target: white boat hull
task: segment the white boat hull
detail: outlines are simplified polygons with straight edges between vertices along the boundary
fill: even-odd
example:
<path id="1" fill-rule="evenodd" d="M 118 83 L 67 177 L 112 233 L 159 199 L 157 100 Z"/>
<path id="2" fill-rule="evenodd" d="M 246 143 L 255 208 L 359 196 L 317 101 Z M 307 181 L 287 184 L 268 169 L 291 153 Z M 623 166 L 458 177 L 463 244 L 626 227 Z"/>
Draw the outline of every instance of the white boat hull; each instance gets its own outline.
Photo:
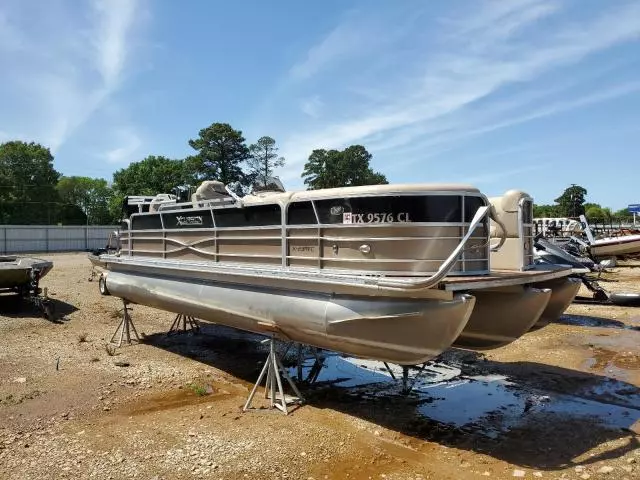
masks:
<path id="1" fill-rule="evenodd" d="M 475 303 L 474 296 L 456 293 L 451 300 L 417 299 L 339 295 L 315 292 L 287 290 L 260 286 L 205 281 L 180 277 L 149 275 L 139 272 L 125 272 L 109 271 L 106 278 L 106 285 L 111 294 L 129 301 L 173 312 L 187 314 L 203 320 L 258 333 L 272 334 L 282 338 L 356 356 L 400 364 L 411 365 L 422 363 L 435 357 L 451 346 L 468 321 Z"/>
<path id="2" fill-rule="evenodd" d="M 634 235 L 632 236 L 624 236 L 597 240 L 589 246 L 592 257 L 601 258 L 615 256 L 620 256 L 636 254 L 640 253 L 640 235 Z"/>

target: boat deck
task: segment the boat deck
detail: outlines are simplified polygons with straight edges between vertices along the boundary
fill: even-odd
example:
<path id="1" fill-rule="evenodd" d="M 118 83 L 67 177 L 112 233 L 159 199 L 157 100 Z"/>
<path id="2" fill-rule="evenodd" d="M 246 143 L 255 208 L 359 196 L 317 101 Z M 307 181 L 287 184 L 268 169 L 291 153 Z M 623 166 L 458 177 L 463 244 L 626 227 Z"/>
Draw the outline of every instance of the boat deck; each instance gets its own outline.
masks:
<path id="1" fill-rule="evenodd" d="M 455 292 L 487 288 L 495 288 L 541 282 L 570 275 L 571 268 L 553 266 L 539 265 L 534 269 L 523 271 L 494 270 L 485 275 L 471 276 L 447 276 L 434 287 L 416 290 L 411 288 L 411 283 L 426 277 L 418 276 L 404 276 L 384 277 L 343 272 L 331 272 L 309 269 L 284 269 L 280 267 L 263 267 L 223 264 L 207 261 L 193 261 L 146 258 L 118 257 L 113 255 L 106 255 L 101 257 L 109 270 L 145 271 L 163 275 L 167 274 L 216 281 L 223 281 L 235 283 L 259 283 L 265 285 L 284 285 L 280 282 L 291 283 L 285 288 L 297 288 L 323 285 L 332 291 L 346 287 L 360 288 L 378 293 L 384 290 L 386 295 L 399 296 L 421 296 L 438 297 L 451 295 Z M 376 285 L 381 278 L 393 279 L 401 282 L 396 289 L 389 289 Z M 403 287 L 402 282 L 406 283 L 407 291 Z"/>
<path id="2" fill-rule="evenodd" d="M 516 285 L 520 285 L 524 283 L 536 283 L 566 276 L 572 272 L 571 267 L 548 267 L 539 265 L 534 269 L 522 271 L 498 270 L 492 270 L 489 275 L 456 277 L 447 277 L 441 282 L 440 287 L 448 291 L 462 291 L 471 289 L 500 287 Z"/>

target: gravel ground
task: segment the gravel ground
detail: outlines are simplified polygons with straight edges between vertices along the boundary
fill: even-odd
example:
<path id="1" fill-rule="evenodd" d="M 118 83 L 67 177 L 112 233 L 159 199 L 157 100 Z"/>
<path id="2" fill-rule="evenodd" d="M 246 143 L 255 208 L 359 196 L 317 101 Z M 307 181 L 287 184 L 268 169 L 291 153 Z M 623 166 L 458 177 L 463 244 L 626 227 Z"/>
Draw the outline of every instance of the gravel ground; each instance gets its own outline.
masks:
<path id="1" fill-rule="evenodd" d="M 43 281 L 56 303 L 58 319 L 53 323 L 7 297 L 0 301 L 0 479 L 39 478 L 154 479 L 211 478 L 215 479 L 274 478 L 305 479 L 440 479 L 495 478 L 639 479 L 640 471 L 640 309 L 595 305 L 573 305 L 559 322 L 529 334 L 510 345 L 483 354 L 451 350 L 429 368 L 431 377 L 419 382 L 413 395 L 403 396 L 389 377 L 372 386 L 368 380 L 382 378 L 378 366 L 351 359 L 334 358 L 316 385 L 301 385 L 307 403 L 287 417 L 264 408 L 242 414 L 242 407 L 264 359 L 264 348 L 252 336 L 205 324 L 200 335 L 185 334 L 165 337 L 174 315 L 136 305 L 131 314 L 144 341 L 114 350 L 105 347 L 119 322 L 119 300 L 98 295 L 97 282 L 89 282 L 90 265 L 85 254 L 50 255 L 56 266 Z M 640 268 L 625 265 L 606 275 L 602 285 L 611 291 L 640 291 Z"/>

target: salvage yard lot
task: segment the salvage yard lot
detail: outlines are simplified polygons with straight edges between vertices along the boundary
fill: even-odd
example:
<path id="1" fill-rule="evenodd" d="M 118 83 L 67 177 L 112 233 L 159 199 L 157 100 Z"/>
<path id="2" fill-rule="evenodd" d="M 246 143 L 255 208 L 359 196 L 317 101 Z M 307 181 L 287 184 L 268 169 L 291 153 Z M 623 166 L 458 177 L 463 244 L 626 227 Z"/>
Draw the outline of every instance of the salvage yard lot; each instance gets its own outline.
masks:
<path id="1" fill-rule="evenodd" d="M 84 253 L 44 256 L 54 261 L 54 269 L 43 281 L 55 301 L 59 319 L 52 323 L 7 298 L 1 298 L 0 327 L 0 479 L 40 478 L 160 478 L 418 479 L 515 478 L 640 478 L 640 309 L 593 305 L 573 305 L 560 322 L 528 334 L 511 345 L 490 352 L 449 351 L 431 366 L 412 394 L 403 397 L 396 383 L 374 363 L 331 356 L 315 385 L 299 385 L 308 402 L 288 417 L 266 409 L 242 413 L 242 407 L 265 359 L 265 349 L 254 336 L 204 323 L 201 334 L 165 335 L 175 315 L 141 306 L 133 306 L 132 317 L 144 342 L 112 350 L 105 347 L 119 323 L 120 300 L 99 295 L 96 281 L 89 282 L 90 265 Z M 603 286 L 614 291 L 640 291 L 640 267 L 617 267 Z"/>

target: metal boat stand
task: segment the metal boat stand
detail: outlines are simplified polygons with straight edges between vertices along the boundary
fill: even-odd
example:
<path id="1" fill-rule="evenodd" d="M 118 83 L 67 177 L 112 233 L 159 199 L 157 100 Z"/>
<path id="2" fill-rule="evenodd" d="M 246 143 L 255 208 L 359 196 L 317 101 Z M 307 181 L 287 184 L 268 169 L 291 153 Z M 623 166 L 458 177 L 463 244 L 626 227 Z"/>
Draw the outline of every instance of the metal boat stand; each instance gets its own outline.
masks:
<path id="1" fill-rule="evenodd" d="M 130 307 L 128 307 L 128 302 L 122 298 L 123 304 L 123 308 L 121 311 L 123 312 L 123 316 L 122 320 L 111 338 L 110 343 L 115 343 L 114 340 L 118 334 L 118 331 L 120 331 L 120 336 L 116 347 L 120 347 L 122 344 L 124 336 L 126 335 L 126 340 L 128 344 L 132 343 L 131 335 L 131 331 L 133 331 L 136 340 L 140 343 L 140 338 L 137 332 L 134 324 L 129 313 Z"/>
<path id="2" fill-rule="evenodd" d="M 39 283 L 41 271 L 37 269 L 34 269 L 29 273 L 30 281 L 28 285 L 19 287 L 18 292 L 21 298 L 29 302 L 42 313 L 44 318 L 51 321 L 54 320 L 55 309 L 55 305 L 49 297 L 47 287 L 43 288 L 43 289 L 39 287 Z"/>
<path id="3" fill-rule="evenodd" d="M 293 342 L 289 342 L 286 346 L 280 357 L 286 357 L 287 354 L 292 346 L 297 345 L 296 362 L 296 378 L 298 382 L 304 382 L 311 384 L 316 381 L 324 365 L 325 358 L 320 353 L 321 349 L 314 347 L 310 347 L 312 350 L 312 356 L 305 355 L 304 349 L 305 345 L 301 343 Z M 305 361 L 310 358 L 314 358 L 314 362 L 309 371 L 306 378 L 303 378 L 303 370 Z"/>
<path id="4" fill-rule="evenodd" d="M 36 287 L 34 291 L 30 292 L 27 297 L 28 301 L 30 301 L 36 309 L 37 309 L 41 312 L 44 318 L 51 321 L 54 320 L 55 309 L 55 305 L 48 296 L 47 286 L 43 289 Z"/>
<path id="5" fill-rule="evenodd" d="M 99 275 L 99 273 L 96 269 L 95 266 L 92 266 L 88 279 L 89 282 L 92 282 L 95 278 L 95 277 Z"/>
<path id="6" fill-rule="evenodd" d="M 169 336 L 173 334 L 186 333 L 190 330 L 194 334 L 200 333 L 200 325 L 198 321 L 193 317 L 185 314 L 180 313 L 176 315 L 176 316 L 169 330 L 166 335 Z"/>
<path id="7" fill-rule="evenodd" d="M 409 370 L 410 366 L 402 365 L 402 394 L 407 395 L 412 391 L 420 376 L 424 371 L 429 362 L 425 362 L 418 368 L 418 372 L 413 378 L 411 382 L 409 382 Z M 383 362 L 385 367 L 391 376 L 393 380 L 397 380 L 397 379 L 387 362 Z"/>
<path id="8" fill-rule="evenodd" d="M 270 408 L 276 408 L 282 411 L 286 416 L 289 412 L 289 405 L 294 404 L 301 405 L 305 400 L 281 362 L 275 347 L 276 340 L 272 337 L 264 341 L 269 343 L 269 348 L 270 352 L 258 378 L 243 408 L 243 412 L 247 411 L 256 393 L 258 387 L 266 376 L 265 393 L 265 398 L 270 398 Z M 283 376 L 295 394 L 295 396 L 287 396 L 284 392 L 282 378 Z"/>

